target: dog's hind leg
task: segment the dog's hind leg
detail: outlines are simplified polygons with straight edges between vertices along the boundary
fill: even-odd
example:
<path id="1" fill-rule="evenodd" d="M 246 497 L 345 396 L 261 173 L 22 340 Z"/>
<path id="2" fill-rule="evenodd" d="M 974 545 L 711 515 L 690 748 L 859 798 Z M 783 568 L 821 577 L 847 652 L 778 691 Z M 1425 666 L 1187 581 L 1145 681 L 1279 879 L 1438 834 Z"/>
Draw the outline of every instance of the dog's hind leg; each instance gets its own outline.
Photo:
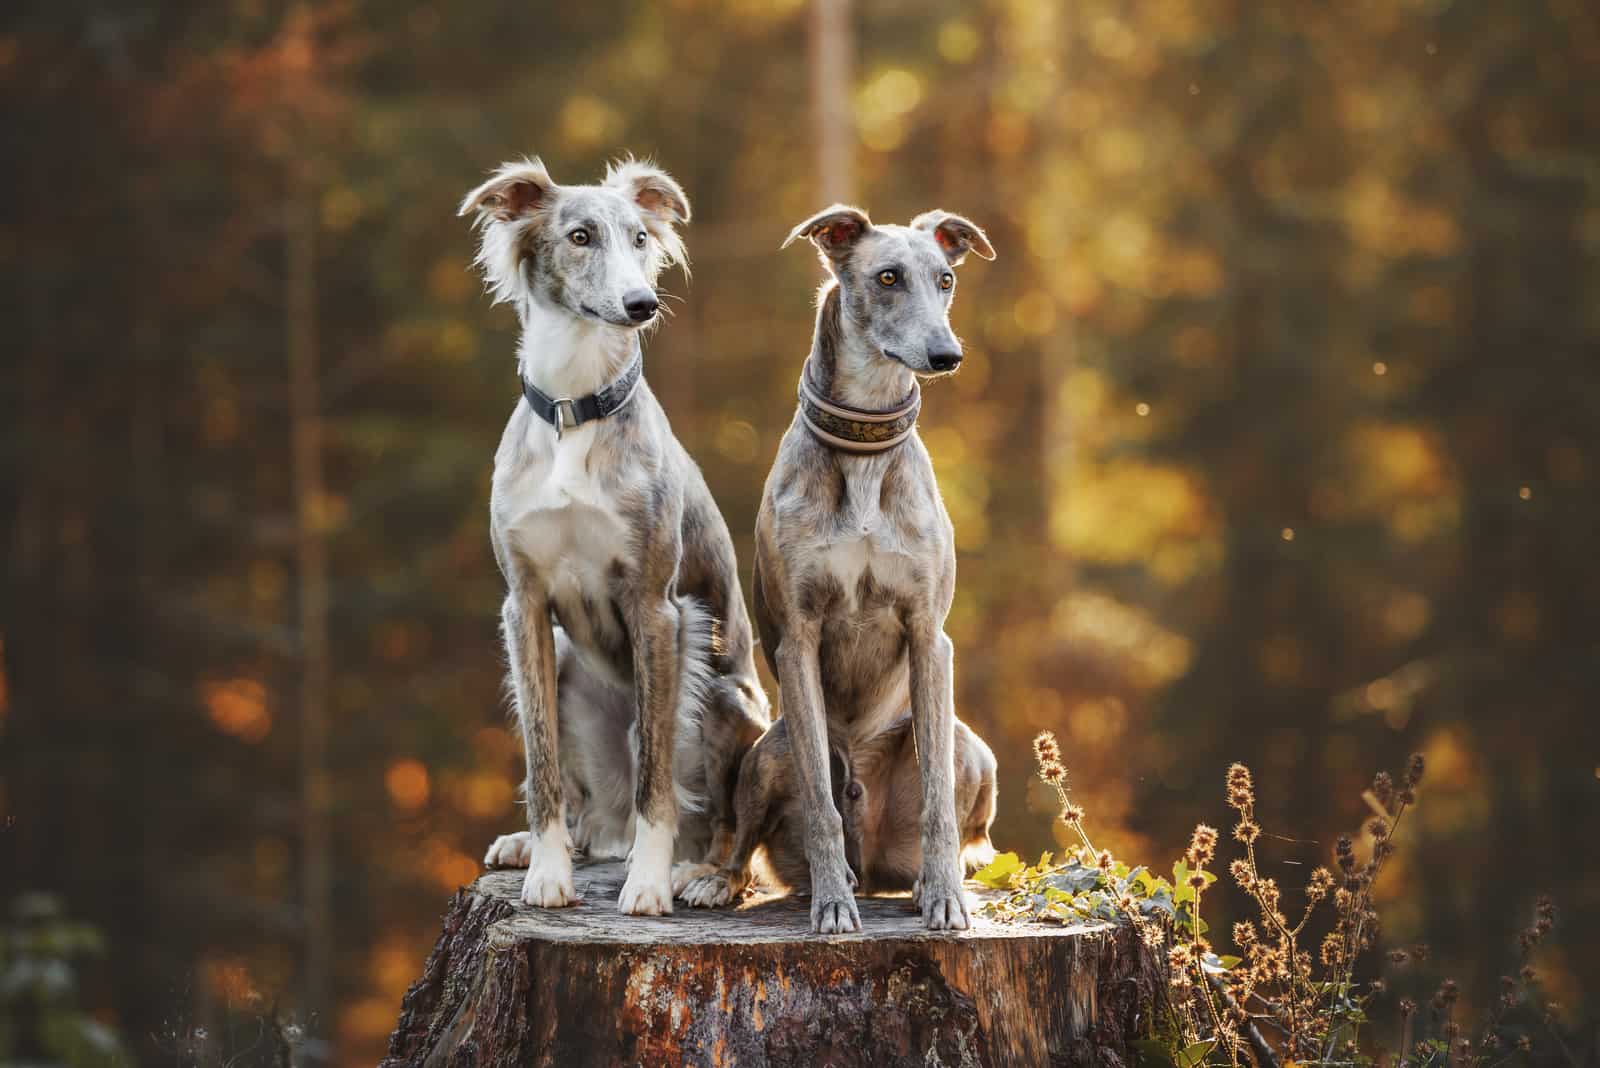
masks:
<path id="1" fill-rule="evenodd" d="M 922 873 L 912 894 L 928 929 L 967 929 L 970 925 L 967 901 L 963 891 L 956 818 L 952 645 L 940 627 L 924 617 L 907 619 L 914 737 L 920 762 L 922 793 L 921 833 L 922 841 Z"/>
<path id="2" fill-rule="evenodd" d="M 516 714 L 522 737 L 526 766 L 525 799 L 530 834 L 527 853 L 528 871 L 522 890 L 522 899 L 526 904 L 557 908 L 575 902 L 568 827 L 564 818 L 559 760 L 556 657 L 553 631 L 546 599 L 514 581 L 501 612 Z"/>
<path id="3" fill-rule="evenodd" d="M 738 901 L 751 882 L 753 855 L 766 836 L 770 809 L 775 798 L 785 789 L 787 753 L 786 721 L 780 720 L 745 755 L 740 765 L 733 802 L 736 830 L 727 856 L 718 867 L 695 873 L 677 888 L 678 894 L 689 905 L 699 907 L 719 907 Z"/>
<path id="4" fill-rule="evenodd" d="M 960 823 L 961 858 L 964 869 L 969 873 L 989 864 L 996 855 L 989 833 L 997 808 L 996 761 L 987 744 L 958 718 L 955 723 L 956 810 Z"/>

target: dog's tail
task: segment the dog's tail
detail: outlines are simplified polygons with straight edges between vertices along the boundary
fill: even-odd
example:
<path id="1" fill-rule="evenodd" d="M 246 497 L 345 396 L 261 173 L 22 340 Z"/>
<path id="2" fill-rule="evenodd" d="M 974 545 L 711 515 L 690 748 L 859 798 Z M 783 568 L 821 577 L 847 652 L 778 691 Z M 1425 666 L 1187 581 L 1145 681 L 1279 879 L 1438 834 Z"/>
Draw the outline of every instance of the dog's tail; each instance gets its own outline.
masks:
<path id="1" fill-rule="evenodd" d="M 716 676 L 712 663 L 717 637 L 717 621 L 704 603 L 694 597 L 680 597 L 677 602 L 680 611 L 679 632 L 679 688 L 675 723 L 674 782 L 679 812 L 701 812 L 706 809 L 708 785 L 706 781 L 702 721 L 705 709 L 711 697 Z"/>

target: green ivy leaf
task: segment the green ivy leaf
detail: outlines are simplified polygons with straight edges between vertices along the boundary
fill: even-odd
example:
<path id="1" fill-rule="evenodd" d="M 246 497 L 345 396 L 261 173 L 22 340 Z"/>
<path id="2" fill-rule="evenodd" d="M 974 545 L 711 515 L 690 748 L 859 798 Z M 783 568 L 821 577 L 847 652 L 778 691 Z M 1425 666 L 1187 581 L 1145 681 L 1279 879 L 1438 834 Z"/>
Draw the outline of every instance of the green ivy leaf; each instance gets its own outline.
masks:
<path id="1" fill-rule="evenodd" d="M 996 856 L 992 862 L 974 874 L 973 879 L 988 887 L 995 889 L 1008 889 L 1012 884 L 1014 875 L 1023 870 L 1024 864 L 1015 852 L 1006 852 Z"/>

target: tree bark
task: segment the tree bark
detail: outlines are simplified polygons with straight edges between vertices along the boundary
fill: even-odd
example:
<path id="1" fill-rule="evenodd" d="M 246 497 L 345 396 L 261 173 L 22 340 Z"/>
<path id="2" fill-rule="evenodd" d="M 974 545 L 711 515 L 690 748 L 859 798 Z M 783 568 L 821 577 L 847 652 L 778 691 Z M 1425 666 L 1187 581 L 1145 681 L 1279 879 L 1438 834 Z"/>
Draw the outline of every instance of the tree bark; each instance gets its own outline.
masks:
<path id="1" fill-rule="evenodd" d="M 328 772 L 329 594 L 322 446 L 322 411 L 316 313 L 316 197 L 308 175 L 296 172 L 292 177 L 286 217 L 287 259 L 286 325 L 293 491 L 296 505 L 296 553 L 298 576 L 298 648 L 300 655 L 302 890 L 304 918 L 304 1007 L 309 1017 L 325 1017 L 330 1000 L 333 927 L 330 808 L 330 777 Z"/>
<path id="2" fill-rule="evenodd" d="M 854 198 L 854 171 L 855 127 L 850 96 L 853 78 L 854 35 L 851 20 L 851 0 L 812 0 L 809 42 L 809 66 L 819 203 L 848 202 Z"/>
<path id="3" fill-rule="evenodd" d="M 860 900 L 864 934 L 824 938 L 810 934 L 807 898 L 757 896 L 736 910 L 679 910 L 660 919 L 619 916 L 614 904 L 626 872 L 621 863 L 605 862 L 578 866 L 578 907 L 539 911 L 518 903 L 522 872 L 493 872 L 455 894 L 423 974 L 407 993 L 384 1067 L 473 1068 L 480 1066 L 760 1066 L 799 1065 L 1000 1068 L 1016 1065 L 1092 1065 L 1115 1068 L 1133 1063 L 1127 1043 L 1143 1034 L 1159 977 L 1153 960 L 1130 931 L 1108 925 L 1003 927 L 975 918 L 974 930 L 957 935 L 927 933 L 905 896 Z"/>

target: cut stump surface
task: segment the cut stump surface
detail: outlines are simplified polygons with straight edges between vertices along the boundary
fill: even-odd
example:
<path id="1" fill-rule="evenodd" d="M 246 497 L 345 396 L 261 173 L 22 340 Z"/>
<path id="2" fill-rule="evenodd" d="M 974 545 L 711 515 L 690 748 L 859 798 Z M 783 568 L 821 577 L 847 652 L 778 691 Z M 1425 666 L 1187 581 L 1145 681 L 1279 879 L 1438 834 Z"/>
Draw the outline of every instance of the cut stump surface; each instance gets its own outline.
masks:
<path id="1" fill-rule="evenodd" d="M 768 1066 L 1007 1068 L 1016 1065 L 1130 1065 L 1129 1043 L 1145 1029 L 1158 978 L 1153 961 L 1129 929 L 1109 926 L 1002 926 L 977 917 L 967 932 L 928 932 L 906 896 L 859 898 L 862 934 L 823 937 L 810 934 L 808 898 L 753 896 L 736 909 L 698 910 L 679 904 L 674 915 L 657 918 L 622 916 L 615 909 L 626 870 L 618 861 L 577 866 L 578 906 L 555 911 L 520 904 L 521 871 L 490 872 L 454 896 L 423 974 L 406 994 L 384 1067 L 473 1068 L 480 1066 Z"/>

